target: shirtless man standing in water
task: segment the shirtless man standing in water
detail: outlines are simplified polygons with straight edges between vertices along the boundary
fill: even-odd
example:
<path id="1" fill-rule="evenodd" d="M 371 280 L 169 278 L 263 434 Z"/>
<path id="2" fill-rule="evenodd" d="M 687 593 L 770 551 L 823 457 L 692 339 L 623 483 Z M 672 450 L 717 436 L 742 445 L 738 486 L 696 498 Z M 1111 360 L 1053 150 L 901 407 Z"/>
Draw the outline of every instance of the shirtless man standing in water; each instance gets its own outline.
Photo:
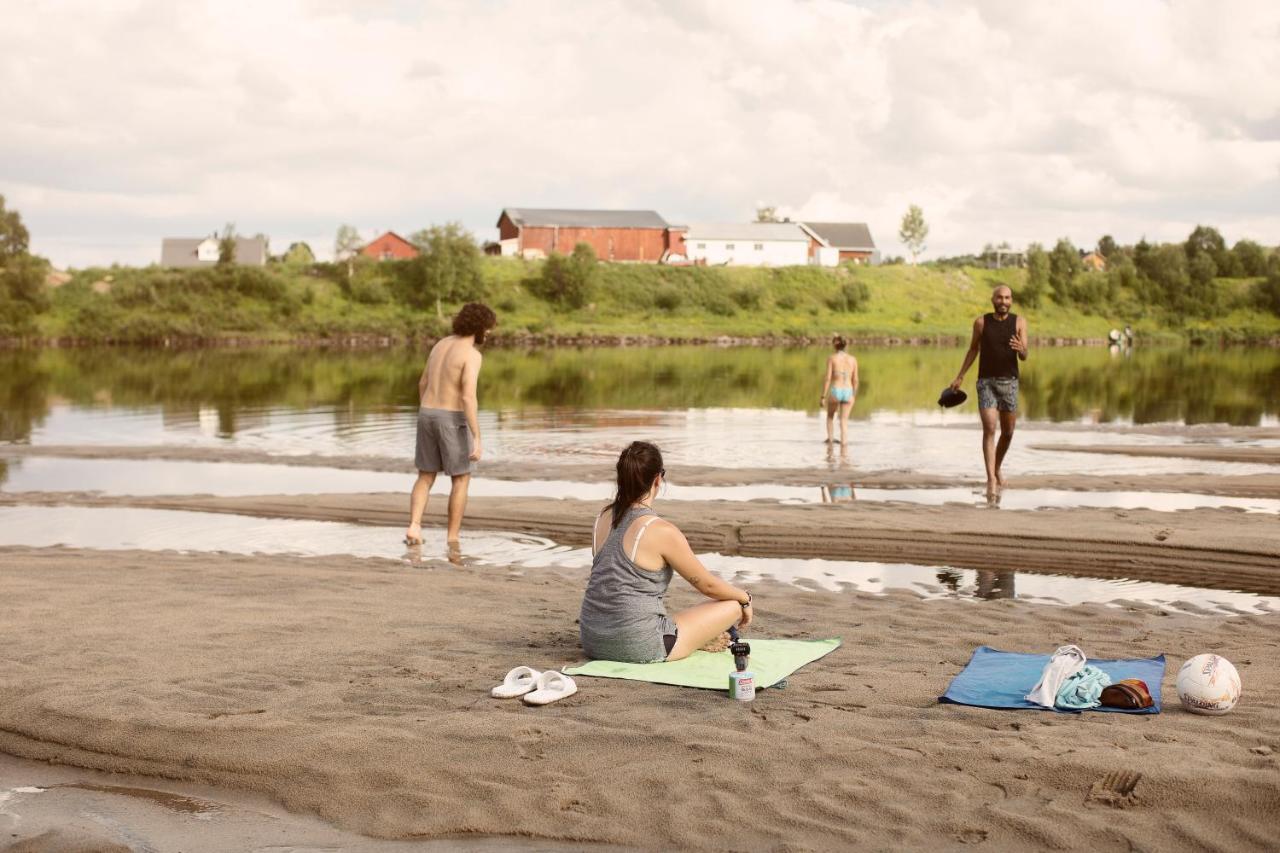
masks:
<path id="1" fill-rule="evenodd" d="M 422 544 L 421 521 L 428 502 L 429 493 L 438 473 L 443 471 L 453 479 L 448 503 L 447 542 L 452 548 L 457 545 L 474 463 L 481 459 L 482 449 L 477 410 L 477 382 L 483 358 L 477 347 L 496 324 L 495 313 L 483 303 L 469 303 L 461 309 L 452 324 L 453 334 L 434 344 L 418 384 L 420 406 L 418 417 L 415 460 L 418 476 L 411 492 L 409 525 L 405 535 L 406 545 Z"/>
<path id="2" fill-rule="evenodd" d="M 1019 362 L 1028 358 L 1028 337 L 1026 320 L 1011 313 L 1013 294 L 1009 287 L 1000 285 L 992 293 L 993 312 L 979 317 L 974 321 L 971 343 L 960 370 L 950 387 L 958 390 L 975 358 L 979 358 L 979 373 L 977 383 L 979 412 L 983 429 L 983 447 L 988 495 L 995 495 L 1005 482 L 1001 472 L 1001 466 L 1012 440 L 1017 417 Z M 995 436 L 998 420 L 1000 434 L 997 444 Z"/>

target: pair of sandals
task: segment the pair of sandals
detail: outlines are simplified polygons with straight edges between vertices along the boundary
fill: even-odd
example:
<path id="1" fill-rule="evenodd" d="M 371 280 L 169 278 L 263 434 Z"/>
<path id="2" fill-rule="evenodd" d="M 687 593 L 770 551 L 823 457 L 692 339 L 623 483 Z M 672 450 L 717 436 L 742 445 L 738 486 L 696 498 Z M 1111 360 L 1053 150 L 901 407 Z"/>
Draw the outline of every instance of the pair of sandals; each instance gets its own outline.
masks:
<path id="1" fill-rule="evenodd" d="M 577 692 L 576 684 L 572 678 L 555 670 L 540 672 L 527 666 L 518 666 L 507 673 L 502 683 L 491 689 L 491 696 L 503 699 L 521 697 L 526 704 L 538 706 L 546 705 L 572 695 Z"/>

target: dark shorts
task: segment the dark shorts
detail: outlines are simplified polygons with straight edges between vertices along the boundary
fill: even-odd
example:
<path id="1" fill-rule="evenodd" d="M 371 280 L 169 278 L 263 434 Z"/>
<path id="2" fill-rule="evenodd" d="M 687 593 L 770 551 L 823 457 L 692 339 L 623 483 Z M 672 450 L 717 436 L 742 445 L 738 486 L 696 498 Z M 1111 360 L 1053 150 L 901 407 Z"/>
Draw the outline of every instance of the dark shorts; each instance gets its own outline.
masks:
<path id="1" fill-rule="evenodd" d="M 416 441 L 415 464 L 419 471 L 434 473 L 443 472 L 451 476 L 473 473 L 474 464 L 469 457 L 472 450 L 472 440 L 465 413 L 460 411 L 423 408 L 419 410 Z"/>
<path id="2" fill-rule="evenodd" d="M 1019 386 L 1017 377 L 987 377 L 977 379 L 978 405 L 980 409 L 990 409 L 994 408 L 1004 412 L 1016 412 L 1018 408 L 1018 392 Z"/>

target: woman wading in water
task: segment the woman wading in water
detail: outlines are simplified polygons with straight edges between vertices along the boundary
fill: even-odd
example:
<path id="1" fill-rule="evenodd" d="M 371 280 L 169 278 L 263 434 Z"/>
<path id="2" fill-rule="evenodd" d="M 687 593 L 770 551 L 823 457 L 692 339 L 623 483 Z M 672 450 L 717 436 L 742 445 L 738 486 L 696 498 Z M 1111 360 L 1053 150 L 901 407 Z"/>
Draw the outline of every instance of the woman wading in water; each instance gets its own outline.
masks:
<path id="1" fill-rule="evenodd" d="M 628 662 L 651 662 L 680 659 L 720 637 L 731 625 L 748 626 L 753 616 L 750 594 L 712 575 L 695 556 L 680 529 L 655 515 L 651 505 L 665 476 L 660 450 L 648 442 L 634 442 L 622 452 L 617 463 L 617 486 L 615 498 L 594 522 L 592 543 L 593 565 L 580 613 L 580 639 L 584 650 L 590 658 Z M 662 599 L 675 571 L 710 600 L 668 617 Z"/>
<path id="2" fill-rule="evenodd" d="M 840 418 L 840 443 L 843 448 L 847 447 L 847 421 L 854 403 L 859 382 L 857 359 L 845 351 L 847 343 L 842 335 L 834 335 L 832 342 L 835 351 L 827 360 L 826 371 L 820 405 L 826 408 L 826 425 L 827 443 L 831 444 L 833 440 L 833 420 L 838 411 Z"/>

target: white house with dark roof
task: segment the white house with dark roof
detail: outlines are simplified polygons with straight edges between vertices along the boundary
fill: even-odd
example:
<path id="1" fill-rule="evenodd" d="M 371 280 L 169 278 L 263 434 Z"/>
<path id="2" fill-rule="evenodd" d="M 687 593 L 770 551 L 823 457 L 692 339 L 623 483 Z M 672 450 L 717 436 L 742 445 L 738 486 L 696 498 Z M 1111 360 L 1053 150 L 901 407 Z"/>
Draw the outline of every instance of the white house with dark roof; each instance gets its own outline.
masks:
<path id="1" fill-rule="evenodd" d="M 163 238 L 160 265 L 164 267 L 186 268 L 210 266 L 216 265 L 219 257 L 219 239 L 216 235 L 202 238 Z M 268 252 L 268 239 L 263 236 L 248 237 L 236 236 L 235 264 L 249 266 L 266 266 Z"/>
<path id="2" fill-rule="evenodd" d="M 811 240 L 809 250 L 810 262 L 826 266 L 835 266 L 844 261 L 875 264 L 879 262 L 880 254 L 874 243 L 868 225 L 863 223 L 815 222 L 808 221 L 798 223 Z"/>
<path id="3" fill-rule="evenodd" d="M 795 223 L 707 223 L 691 224 L 685 236 L 688 260 L 714 265 L 755 266 L 776 266 L 805 265 L 809 263 L 810 236 Z"/>

